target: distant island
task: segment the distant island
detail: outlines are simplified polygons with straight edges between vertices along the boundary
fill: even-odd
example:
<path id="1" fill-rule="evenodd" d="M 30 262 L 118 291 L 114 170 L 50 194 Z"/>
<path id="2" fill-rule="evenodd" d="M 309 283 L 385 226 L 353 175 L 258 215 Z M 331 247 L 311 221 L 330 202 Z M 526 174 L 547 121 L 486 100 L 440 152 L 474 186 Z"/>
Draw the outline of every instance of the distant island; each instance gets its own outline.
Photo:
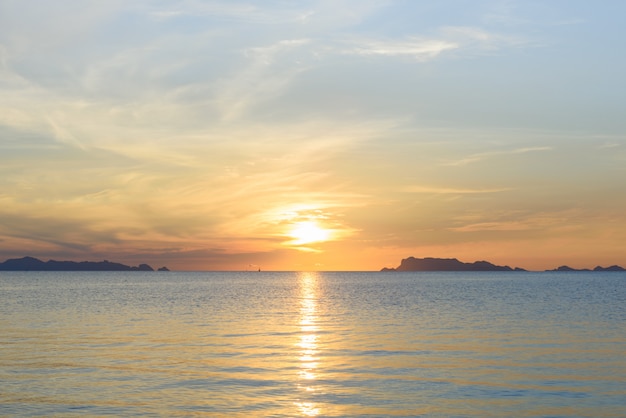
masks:
<path id="1" fill-rule="evenodd" d="M 410 257 L 402 260 L 400 266 L 393 268 L 384 268 L 380 270 L 384 272 L 396 271 L 400 272 L 413 271 L 528 271 L 518 267 L 512 268 L 508 266 L 498 266 L 486 261 L 478 261 L 471 263 L 462 262 L 455 258 L 433 258 L 431 257 L 421 258 Z M 622 266 L 614 265 L 615 266 L 605 267 L 598 266 L 593 269 L 575 269 L 568 266 L 563 266 L 547 271 L 562 272 L 589 271 L 606 272 L 626 271 Z"/>
<path id="2" fill-rule="evenodd" d="M 68 261 L 62 261 L 50 260 L 45 262 L 33 257 L 26 256 L 26 257 L 15 259 L 10 259 L 0 263 L 0 271 L 155 271 L 152 267 L 147 264 L 141 264 L 138 266 L 130 266 L 105 260 L 100 262 L 84 261 L 80 262 Z M 161 267 L 157 271 L 169 271 L 168 267 Z"/>
<path id="3" fill-rule="evenodd" d="M 555 269 L 545 271 L 562 272 L 590 272 L 588 271 L 605 272 L 626 271 L 622 266 L 614 265 L 609 267 L 605 267 L 597 266 L 593 269 L 575 269 L 565 265 L 566 266 L 561 266 Z"/>
<path id="4" fill-rule="evenodd" d="M 524 269 L 518 268 L 512 268 L 508 266 L 498 266 L 486 261 L 477 261 L 473 263 L 464 263 L 455 258 L 431 258 L 433 257 L 421 258 L 410 257 L 402 260 L 400 265 L 396 268 L 384 268 L 380 271 L 397 271 L 401 272 L 406 271 L 525 271 Z"/>

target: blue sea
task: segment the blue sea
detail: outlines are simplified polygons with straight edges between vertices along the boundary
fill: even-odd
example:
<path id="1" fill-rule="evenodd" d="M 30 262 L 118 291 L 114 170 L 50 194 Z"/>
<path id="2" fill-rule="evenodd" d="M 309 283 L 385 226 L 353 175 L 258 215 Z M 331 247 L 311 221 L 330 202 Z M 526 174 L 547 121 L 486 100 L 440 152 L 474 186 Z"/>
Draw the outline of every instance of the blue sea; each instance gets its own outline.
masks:
<path id="1" fill-rule="evenodd" d="M 486 273 L 278 272 L 0 272 L 0 416 L 306 417 L 626 417 L 626 273 L 554 273 Z"/>

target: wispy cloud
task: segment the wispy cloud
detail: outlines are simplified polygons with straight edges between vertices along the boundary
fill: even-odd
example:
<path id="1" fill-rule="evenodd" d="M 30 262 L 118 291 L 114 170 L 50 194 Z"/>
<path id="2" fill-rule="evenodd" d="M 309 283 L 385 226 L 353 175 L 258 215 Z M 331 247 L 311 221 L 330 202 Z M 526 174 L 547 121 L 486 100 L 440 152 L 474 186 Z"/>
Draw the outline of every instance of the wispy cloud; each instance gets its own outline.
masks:
<path id="1" fill-rule="evenodd" d="M 474 194 L 497 193 L 506 192 L 512 190 L 511 188 L 490 188 L 486 189 L 464 188 L 436 187 L 422 186 L 408 186 L 400 189 L 401 192 L 408 193 L 438 194 Z"/>
<path id="2" fill-rule="evenodd" d="M 478 162 L 486 159 L 501 156 L 508 155 L 523 154 L 533 152 L 549 151 L 554 148 L 550 146 L 540 146 L 538 147 L 529 147 L 519 148 L 511 150 L 493 151 L 481 153 L 472 154 L 463 158 L 454 161 L 450 161 L 442 164 L 448 166 L 460 166 Z"/>
<path id="3" fill-rule="evenodd" d="M 598 148 L 603 149 L 617 148 L 622 146 L 624 144 L 622 144 L 615 142 L 605 142 L 605 143 L 598 146 Z"/>
<path id="4" fill-rule="evenodd" d="M 465 26 L 444 26 L 438 29 L 439 37 L 428 37 L 412 36 L 404 38 L 383 40 L 379 39 L 363 39 L 349 42 L 349 47 L 342 52 L 349 54 L 368 56 L 383 56 L 412 57 L 419 61 L 425 61 L 433 59 L 445 53 L 482 50 L 494 51 L 505 48 L 523 46 L 528 44 L 527 40 L 522 37 L 496 33 L 479 27 Z"/>
<path id="5" fill-rule="evenodd" d="M 46 119 L 50 126 L 52 130 L 53 135 L 55 139 L 63 143 L 78 147 L 78 148 L 85 149 L 84 145 L 80 142 L 78 138 L 64 126 L 64 124 L 57 122 L 54 117 L 50 115 Z"/>
<path id="6" fill-rule="evenodd" d="M 185 17 L 195 17 L 212 18 L 230 23 L 269 24 L 269 25 L 288 24 L 309 25 L 315 27 L 333 27 L 358 23 L 373 12 L 383 7 L 386 2 L 378 0 L 368 0 L 318 1 L 303 3 L 294 2 L 290 3 L 281 3 L 278 7 L 268 2 L 262 4 L 249 1 L 213 1 L 209 2 L 192 0 L 180 3 L 178 7 L 163 7 L 155 6 L 149 2 L 144 5 L 153 19 L 160 21 Z"/>
<path id="7" fill-rule="evenodd" d="M 460 48 L 467 50 L 487 50 L 492 51 L 509 48 L 516 48 L 530 45 L 530 41 L 525 36 L 505 34 L 488 30 L 480 27 L 470 26 L 443 26 L 440 30 L 444 39 L 458 43 Z"/>
<path id="8" fill-rule="evenodd" d="M 416 39 L 382 41 L 378 40 L 362 41 L 350 49 L 346 50 L 345 53 L 359 55 L 405 56 L 413 57 L 418 60 L 426 60 L 431 59 L 446 51 L 458 48 L 459 44 L 443 40 L 414 38 Z"/>
<path id="9" fill-rule="evenodd" d="M 241 116 L 252 104 L 274 98 L 286 88 L 296 75 L 304 71 L 306 67 L 300 64 L 297 58 L 292 57 L 292 61 L 285 65 L 285 55 L 294 52 L 310 43 L 309 39 L 289 39 L 280 41 L 267 46 L 250 48 L 244 51 L 248 61 L 244 69 L 226 79 L 219 81 L 217 87 L 217 102 L 223 117 L 228 120 Z M 278 64 L 278 57 L 282 58 Z"/>
<path id="10" fill-rule="evenodd" d="M 450 228 L 450 230 L 457 232 L 471 232 L 494 231 L 518 231 L 525 230 L 529 229 L 529 225 L 522 222 L 511 221 L 507 222 L 485 222 L 466 225 L 460 227 Z"/>
<path id="11" fill-rule="evenodd" d="M 467 218 L 476 218 L 464 220 L 460 218 L 456 221 L 462 225 L 447 228 L 451 231 L 465 233 L 476 233 L 494 231 L 500 231 L 504 232 L 511 231 L 536 231 L 542 233 L 549 233 L 557 230 L 564 231 L 568 231 L 575 230 L 580 227 L 580 218 L 586 216 L 592 216 L 588 213 L 585 213 L 579 209 L 561 209 L 550 212 L 539 212 L 535 213 L 527 211 L 496 211 L 490 215 L 488 221 L 484 215 L 471 216 Z"/>

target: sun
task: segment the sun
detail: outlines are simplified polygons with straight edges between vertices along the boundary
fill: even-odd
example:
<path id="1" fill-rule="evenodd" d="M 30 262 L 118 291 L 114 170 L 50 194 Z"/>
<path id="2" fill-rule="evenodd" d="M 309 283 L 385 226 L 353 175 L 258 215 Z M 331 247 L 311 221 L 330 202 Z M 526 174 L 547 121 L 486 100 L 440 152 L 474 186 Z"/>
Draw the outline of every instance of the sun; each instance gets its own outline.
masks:
<path id="1" fill-rule="evenodd" d="M 303 221 L 294 223 L 292 228 L 287 235 L 294 239 L 290 244 L 297 245 L 304 245 L 317 242 L 327 241 L 330 237 L 330 231 L 321 227 L 314 221 Z"/>

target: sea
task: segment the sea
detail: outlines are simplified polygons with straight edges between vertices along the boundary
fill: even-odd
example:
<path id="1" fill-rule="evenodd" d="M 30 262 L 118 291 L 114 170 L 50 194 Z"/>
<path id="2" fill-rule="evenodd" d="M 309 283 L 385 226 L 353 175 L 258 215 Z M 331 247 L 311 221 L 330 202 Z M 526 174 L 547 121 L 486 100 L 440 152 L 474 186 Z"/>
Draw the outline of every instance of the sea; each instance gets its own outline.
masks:
<path id="1" fill-rule="evenodd" d="M 626 417 L 626 272 L 113 272 L 0 272 L 0 417 L 30 417 L 404 417 Z"/>

